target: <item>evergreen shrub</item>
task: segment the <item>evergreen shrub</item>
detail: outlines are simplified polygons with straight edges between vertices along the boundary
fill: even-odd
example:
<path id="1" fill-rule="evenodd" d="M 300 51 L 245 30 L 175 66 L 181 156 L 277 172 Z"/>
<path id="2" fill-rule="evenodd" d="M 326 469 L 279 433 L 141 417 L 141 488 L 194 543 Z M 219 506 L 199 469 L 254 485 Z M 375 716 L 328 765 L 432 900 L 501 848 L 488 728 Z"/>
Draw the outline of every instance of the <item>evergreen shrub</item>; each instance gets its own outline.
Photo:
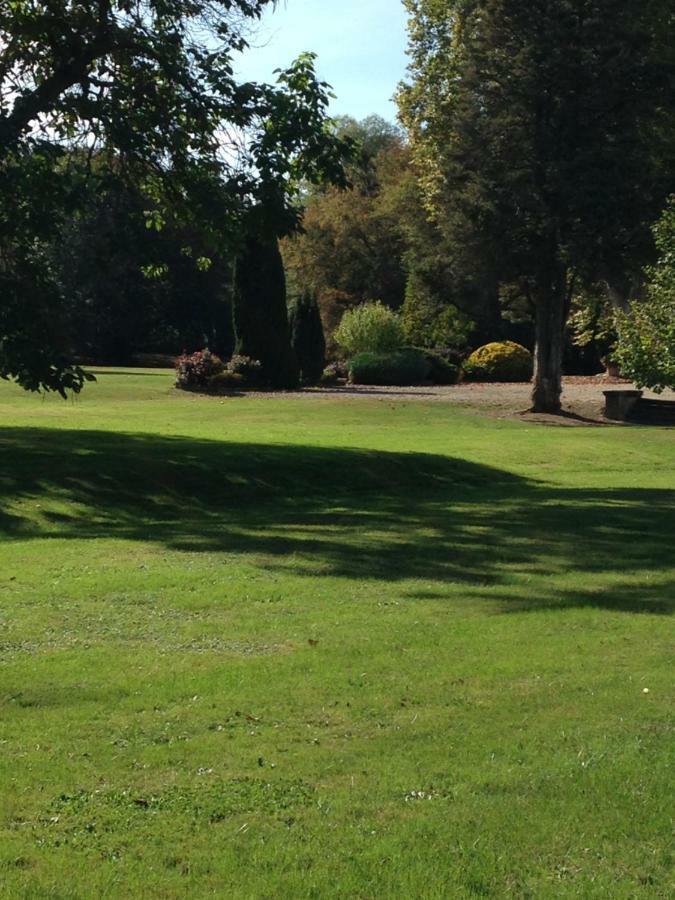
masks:
<path id="1" fill-rule="evenodd" d="M 417 350 L 407 349 L 391 353 L 373 353 L 369 352 L 357 354 L 349 361 L 349 379 L 352 384 L 387 386 L 410 386 L 423 383 L 429 378 L 429 364 L 424 354 Z"/>
<path id="2" fill-rule="evenodd" d="M 396 352 L 403 348 L 405 341 L 403 325 L 398 315 L 378 301 L 378 302 L 364 304 L 346 312 L 334 336 L 337 344 L 347 357 L 365 353 L 383 354 Z"/>
<path id="3" fill-rule="evenodd" d="M 449 360 L 439 353 L 435 352 L 426 352 L 425 355 L 429 368 L 429 378 L 434 384 L 441 385 L 453 385 L 459 383 L 461 372 L 461 368 L 460 364 Z"/>
<path id="4" fill-rule="evenodd" d="M 531 380 L 533 373 L 533 356 L 526 348 L 519 344 L 510 341 L 490 343 L 476 350 L 463 365 L 464 376 L 467 381 L 482 382 L 527 382 Z"/>

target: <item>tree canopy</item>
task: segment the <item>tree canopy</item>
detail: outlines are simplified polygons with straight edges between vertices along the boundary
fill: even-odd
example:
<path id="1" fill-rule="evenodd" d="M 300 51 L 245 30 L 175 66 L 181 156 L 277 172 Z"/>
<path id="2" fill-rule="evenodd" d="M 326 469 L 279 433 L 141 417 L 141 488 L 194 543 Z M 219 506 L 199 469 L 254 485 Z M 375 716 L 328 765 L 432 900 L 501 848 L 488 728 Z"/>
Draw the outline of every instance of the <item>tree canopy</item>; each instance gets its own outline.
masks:
<path id="1" fill-rule="evenodd" d="M 0 376 L 15 378 L 27 388 L 80 389 L 85 374 L 70 362 L 68 342 L 60 316 L 59 300 L 44 249 L 67 215 L 77 209 L 84 183 L 97 176 L 90 161 L 108 158 L 107 172 L 141 187 L 151 228 L 160 229 L 168 222 L 199 222 L 200 231 L 214 248 L 237 247 L 247 230 L 256 230 L 264 218 L 265 228 L 282 235 L 297 225 L 299 183 L 340 177 L 344 146 L 327 124 L 328 86 L 317 79 L 310 53 L 279 74 L 276 86 L 237 82 L 232 65 L 233 54 L 246 48 L 248 30 L 272 0 L 97 0 L 2 0 L 0 27 Z"/>
<path id="2" fill-rule="evenodd" d="M 672 169 L 664 161 L 673 149 L 673 54 L 666 35 L 672 34 L 673 4 L 662 0 L 550 0 L 532 5 L 513 0 L 405 0 L 410 14 L 410 80 L 400 93 L 401 116 L 411 135 L 414 156 L 429 208 L 448 237 L 457 263 L 469 272 L 480 268 L 501 285 L 515 283 L 537 311 L 537 336 L 534 409 L 554 412 L 560 408 L 563 332 L 575 287 L 602 277 L 618 282 L 649 244 L 649 223 L 654 221 L 668 193 Z"/>
<path id="3" fill-rule="evenodd" d="M 647 283 L 645 296 L 633 303 L 628 311 L 619 311 L 616 316 L 618 337 L 614 355 L 624 374 L 631 378 L 640 387 L 648 387 L 660 392 L 667 388 L 675 389 L 675 197 L 673 197 L 654 230 L 655 240 L 659 255 L 658 262 L 647 270 Z"/>

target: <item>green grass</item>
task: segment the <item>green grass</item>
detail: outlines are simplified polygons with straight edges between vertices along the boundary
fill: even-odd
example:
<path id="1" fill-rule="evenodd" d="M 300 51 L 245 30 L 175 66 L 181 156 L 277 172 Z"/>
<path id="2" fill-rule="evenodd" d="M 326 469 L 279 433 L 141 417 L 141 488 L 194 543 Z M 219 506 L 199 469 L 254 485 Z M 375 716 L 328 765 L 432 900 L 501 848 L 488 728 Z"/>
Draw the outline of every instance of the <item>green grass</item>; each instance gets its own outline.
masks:
<path id="1" fill-rule="evenodd" d="M 496 418 L 443 403 L 257 397 L 222 400 L 177 394 L 165 373 L 106 373 L 74 403 L 28 396 L 8 385 L 0 386 L 0 895 L 7 897 L 465 898 L 496 897 L 664 898 L 673 896 L 673 610 L 675 606 L 675 437 L 667 429 L 554 427 Z"/>

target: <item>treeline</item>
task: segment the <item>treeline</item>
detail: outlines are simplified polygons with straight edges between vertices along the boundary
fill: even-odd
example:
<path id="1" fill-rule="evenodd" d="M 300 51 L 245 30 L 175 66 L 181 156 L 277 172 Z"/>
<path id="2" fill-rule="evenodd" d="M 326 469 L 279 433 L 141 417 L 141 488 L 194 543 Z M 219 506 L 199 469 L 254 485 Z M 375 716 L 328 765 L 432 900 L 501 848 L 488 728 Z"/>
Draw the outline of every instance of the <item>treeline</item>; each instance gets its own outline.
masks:
<path id="1" fill-rule="evenodd" d="M 87 360 L 125 362 L 139 349 L 177 351 L 197 345 L 260 354 L 269 384 L 283 388 L 297 385 L 298 375 L 291 351 L 278 239 L 295 231 L 302 212 L 301 187 L 317 183 L 344 184 L 342 161 L 349 148 L 331 129 L 327 118 L 328 86 L 316 77 L 313 54 L 304 54 L 277 75 L 276 85 L 238 82 L 232 60 L 248 46 L 249 35 L 272 0 L 145 0 L 137 5 L 118 0 L 97 4 L 76 0 L 12 4 L 12 16 L 0 16 L 0 375 L 32 390 L 79 391 L 90 376 L 80 363 Z"/>
<path id="2" fill-rule="evenodd" d="M 80 187 L 76 209 L 63 215 L 39 249 L 50 275 L 61 329 L 73 355 L 80 361 L 91 364 L 131 364 L 139 354 L 179 355 L 185 348 L 210 347 L 220 354 L 231 354 L 234 344 L 232 317 L 232 262 L 214 248 L 209 233 L 196 222 L 190 224 L 167 222 L 158 230 L 154 225 L 150 201 L 143 187 L 123 178 L 102 159 L 93 165 L 93 173 Z"/>
<path id="3" fill-rule="evenodd" d="M 424 206 L 418 171 L 414 164 L 411 147 L 403 130 L 374 115 L 360 122 L 346 117 L 337 121 L 338 133 L 353 140 L 358 152 L 345 164 L 349 188 L 321 187 L 306 193 L 302 230 L 282 243 L 290 293 L 309 288 L 316 293 L 328 339 L 329 354 L 336 354 L 334 334 L 345 311 L 368 301 L 379 301 L 400 313 L 408 343 L 419 347 L 467 350 L 489 340 L 516 340 L 531 344 L 534 338 L 531 312 L 522 299 L 505 292 L 501 294 L 480 272 L 469 278 L 458 272 L 451 251 L 440 227 Z"/>
<path id="4" fill-rule="evenodd" d="M 29 389 L 78 390 L 87 378 L 78 361 L 130 363 L 139 352 L 173 354 L 205 348 L 256 372 L 258 362 L 270 387 L 295 387 L 305 369 L 317 373 L 325 339 L 329 359 L 338 353 L 333 336 L 346 310 L 374 300 L 399 313 L 408 346 L 467 352 L 489 341 L 514 341 L 534 350 L 533 409 L 553 413 L 560 408 L 562 370 L 594 372 L 617 343 L 617 326 L 639 336 L 648 318 L 617 318 L 643 296 L 662 309 L 670 216 L 653 232 L 675 188 L 675 69 L 673 0 L 548 0 L 534 9 L 518 0 L 405 0 L 410 15 L 409 74 L 397 97 L 404 132 L 380 119 L 329 121 L 329 87 L 317 78 L 311 53 L 279 73 L 277 85 L 239 84 L 233 74 L 232 55 L 246 49 L 248 30 L 273 1 L 150 0 L 133 8 L 121 0 L 99 5 L 73 0 L 18 4 L 17 15 L 0 19 L 0 373 Z M 643 289 L 649 265 L 659 274 L 657 290 Z"/>

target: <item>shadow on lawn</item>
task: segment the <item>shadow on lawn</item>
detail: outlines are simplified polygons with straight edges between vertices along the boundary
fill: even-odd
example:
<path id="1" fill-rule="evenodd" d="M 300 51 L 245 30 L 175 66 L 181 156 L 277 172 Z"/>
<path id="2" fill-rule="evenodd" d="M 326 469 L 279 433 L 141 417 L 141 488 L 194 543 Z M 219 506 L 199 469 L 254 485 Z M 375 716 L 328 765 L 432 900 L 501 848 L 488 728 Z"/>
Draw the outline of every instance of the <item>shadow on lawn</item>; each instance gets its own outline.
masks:
<path id="1" fill-rule="evenodd" d="M 60 537 L 81 539 L 107 537 L 158 542 L 175 550 L 257 554 L 265 566 L 300 574 L 321 574 L 383 580 L 416 579 L 453 581 L 477 585 L 502 585 L 499 594 L 521 576 L 559 574 L 573 569 L 582 583 L 578 592 L 554 592 L 526 600 L 514 590 L 512 608 L 585 606 L 669 614 L 675 609 L 675 584 L 631 585 L 630 574 L 637 569 L 661 569 L 672 561 L 672 537 L 675 532 L 675 491 L 630 489 L 604 490 L 561 488 L 530 481 L 497 469 L 443 456 L 300 446 L 229 443 L 147 435 L 41 429 L 1 429 L 0 434 L 0 538 Z M 620 586 L 602 589 L 592 575 L 614 575 Z"/>

